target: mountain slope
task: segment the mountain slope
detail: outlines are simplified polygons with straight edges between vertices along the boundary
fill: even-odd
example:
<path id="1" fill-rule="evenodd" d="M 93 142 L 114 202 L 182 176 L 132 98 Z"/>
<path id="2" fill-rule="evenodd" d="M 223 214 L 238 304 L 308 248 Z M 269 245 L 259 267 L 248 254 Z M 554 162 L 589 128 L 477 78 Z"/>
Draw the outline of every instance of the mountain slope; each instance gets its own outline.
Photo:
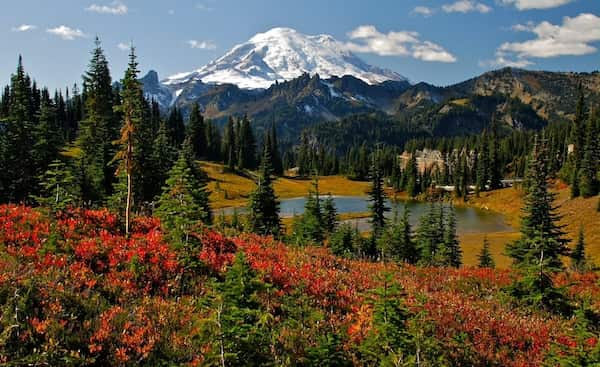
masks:
<path id="1" fill-rule="evenodd" d="M 274 28 L 264 33 L 259 33 L 246 42 L 235 46 L 222 57 L 195 71 L 176 75 L 166 79 L 163 83 L 169 86 L 182 86 L 186 84 L 198 82 L 220 84 L 229 83 L 245 89 L 266 89 L 276 82 L 294 79 L 305 73 L 312 75 L 317 74 L 324 78 L 335 76 L 351 75 L 370 84 L 376 84 L 387 80 L 406 81 L 406 78 L 392 71 L 379 68 L 369 65 L 347 50 L 344 44 L 327 35 L 318 35 L 312 36 L 306 35 L 289 28 Z"/>

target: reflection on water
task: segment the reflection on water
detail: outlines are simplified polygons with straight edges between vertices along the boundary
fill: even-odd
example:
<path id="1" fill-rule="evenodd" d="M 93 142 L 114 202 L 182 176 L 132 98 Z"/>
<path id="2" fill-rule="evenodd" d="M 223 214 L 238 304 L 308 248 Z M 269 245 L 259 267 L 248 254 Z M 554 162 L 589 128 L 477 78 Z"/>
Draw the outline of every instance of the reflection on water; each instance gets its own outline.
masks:
<path id="1" fill-rule="evenodd" d="M 489 211 L 468 207 L 456 207 L 455 209 L 457 220 L 457 231 L 460 233 L 483 233 L 510 231 L 513 229 L 506 224 L 504 218 L 501 214 Z M 369 203 L 367 197 L 353 196 L 333 196 L 338 213 L 354 213 L 365 212 L 369 210 Z M 388 201 L 388 206 L 393 209 L 387 213 L 387 217 L 393 217 L 393 210 L 398 210 L 400 216 L 406 205 L 410 211 L 410 221 L 413 226 L 416 226 L 420 217 L 428 210 L 429 204 L 416 201 Z M 302 197 L 281 200 L 280 213 L 281 217 L 289 217 L 303 213 L 306 199 Z M 344 221 L 357 226 L 360 231 L 367 231 L 370 227 L 368 218 L 361 218 Z M 225 208 L 217 211 L 217 214 L 231 215 L 235 208 Z M 238 213 L 244 213 L 246 208 L 237 208 Z"/>

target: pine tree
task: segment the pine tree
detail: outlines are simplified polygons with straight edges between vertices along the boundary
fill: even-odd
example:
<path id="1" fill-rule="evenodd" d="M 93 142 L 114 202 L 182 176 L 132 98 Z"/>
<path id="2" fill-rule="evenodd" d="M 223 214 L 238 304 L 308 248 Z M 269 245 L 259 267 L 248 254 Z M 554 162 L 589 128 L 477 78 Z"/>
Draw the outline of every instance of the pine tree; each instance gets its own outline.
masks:
<path id="1" fill-rule="evenodd" d="M 206 149 L 207 159 L 214 161 L 218 161 L 223 159 L 221 152 L 222 145 L 221 136 L 218 128 L 214 124 L 211 120 L 208 120 L 206 124 L 206 133 L 205 131 L 206 139 Z"/>
<path id="2" fill-rule="evenodd" d="M 311 170 L 310 153 L 310 148 L 307 133 L 303 132 L 300 139 L 301 143 L 299 148 L 297 161 L 298 175 L 302 177 L 305 177 L 309 175 Z"/>
<path id="3" fill-rule="evenodd" d="M 548 165 L 547 148 L 545 138 L 538 142 L 536 138 L 525 182 L 526 193 L 521 226 L 521 239 L 507 246 L 507 252 L 517 266 L 526 266 L 538 264 L 541 258 L 551 268 L 562 269 L 562 262 L 560 257 L 568 253 L 567 243 L 561 226 L 557 224 L 560 218 L 553 203 L 556 195 L 548 190 Z"/>
<path id="4" fill-rule="evenodd" d="M 153 176 L 152 174 L 150 184 L 151 189 L 151 193 L 148 194 L 153 198 L 161 194 L 163 186 L 168 177 L 168 174 L 177 158 L 177 151 L 170 143 L 170 139 L 168 133 L 168 129 L 165 123 L 161 121 L 159 127 L 156 137 L 153 142 L 151 159 Z"/>
<path id="5" fill-rule="evenodd" d="M 426 265 L 435 265 L 441 257 L 440 250 L 444 243 L 443 234 L 444 225 L 443 220 L 443 209 L 442 204 L 436 205 L 432 203 L 426 213 L 421 216 L 416 234 L 416 245 L 420 252 L 420 263 Z"/>
<path id="6" fill-rule="evenodd" d="M 406 185 L 406 191 L 410 197 L 416 197 L 419 193 L 420 189 L 418 183 L 418 173 L 416 160 L 416 156 L 415 152 L 413 152 L 409 161 L 403 173 L 405 177 Z"/>
<path id="7" fill-rule="evenodd" d="M 360 359 L 365 365 L 392 366 L 399 366 L 408 361 L 412 361 L 416 351 L 413 336 L 407 331 L 407 323 L 410 313 L 404 304 L 402 288 L 393 278 L 391 274 L 385 274 L 382 287 L 377 289 L 370 300 L 373 308 L 373 318 L 372 327 L 361 344 L 359 349 L 361 353 Z"/>
<path id="8" fill-rule="evenodd" d="M 35 190 L 36 181 L 35 160 L 35 155 L 32 148 L 35 143 L 34 136 L 35 128 L 33 112 L 30 80 L 24 69 L 20 55 L 16 73 L 11 76 L 10 99 L 5 136 L 3 158 L 4 164 L 2 178 L 4 189 L 2 195 L 5 201 L 22 201 L 27 199 L 29 194 Z"/>
<path id="9" fill-rule="evenodd" d="M 263 322 L 271 317 L 261 304 L 261 297 L 266 288 L 260 277 L 249 265 L 243 252 L 238 252 L 232 265 L 225 275 L 225 280 L 218 288 L 218 296 L 214 307 L 217 315 L 217 336 L 209 339 L 211 343 L 219 343 L 214 349 L 221 351 L 215 361 L 210 361 L 210 355 L 208 365 L 233 366 L 259 366 L 265 364 L 270 365 L 275 363 L 271 361 L 270 340 L 270 332 L 268 326 Z"/>
<path id="10" fill-rule="evenodd" d="M 335 232 L 336 228 L 338 224 L 338 218 L 337 211 L 333 197 L 330 195 L 323 201 L 323 227 L 326 234 L 330 235 Z"/>
<path id="11" fill-rule="evenodd" d="M 256 144 L 255 139 L 250 122 L 246 116 L 244 117 L 239 125 L 238 134 L 238 143 L 237 164 L 240 169 L 256 169 Z"/>
<path id="12" fill-rule="evenodd" d="M 303 245 L 310 243 L 320 245 L 324 238 L 324 221 L 319 189 L 318 182 L 318 176 L 315 175 L 313 180 L 312 187 L 309 191 L 305 204 L 303 216 L 297 217 L 293 224 L 293 236 L 298 244 Z"/>
<path id="13" fill-rule="evenodd" d="M 272 157 L 272 161 L 273 169 L 274 174 L 278 176 L 282 176 L 284 172 L 283 167 L 281 156 L 279 150 L 279 148 L 275 123 L 273 120 L 269 134 L 268 133 L 269 141 L 270 153 Z"/>
<path id="14" fill-rule="evenodd" d="M 524 274 L 509 287 L 510 292 L 516 300 L 530 306 L 540 307 L 552 312 L 565 314 L 571 311 L 562 291 L 553 285 L 552 275 L 561 270 L 563 266 L 561 257 L 568 254 L 567 242 L 561 227 L 557 223 L 560 217 L 556 213 L 557 208 L 552 204 L 556 195 L 548 191 L 548 179 L 549 173 L 546 140 L 538 142 L 536 137 L 525 183 L 526 193 L 521 226 L 521 238 L 507 246 L 506 251 L 509 256 L 513 258 L 513 265 Z"/>
<path id="15" fill-rule="evenodd" d="M 44 172 L 52 161 L 58 158 L 58 153 L 62 143 L 61 132 L 61 127 L 58 122 L 56 108 L 51 100 L 47 89 L 43 89 L 41 93 L 40 106 L 38 116 L 38 122 L 36 126 L 34 135 L 35 143 L 33 149 L 34 153 L 36 171 L 40 172 Z"/>
<path id="16" fill-rule="evenodd" d="M 595 195 L 598 193 L 600 185 L 597 174 L 600 164 L 598 163 L 600 159 L 598 146 L 600 145 L 600 133 L 597 128 L 597 121 L 599 118 L 598 110 L 590 113 L 586 128 L 585 143 L 583 149 L 583 154 L 582 159 L 578 173 L 578 182 L 577 182 L 581 196 L 587 198 Z"/>
<path id="17" fill-rule="evenodd" d="M 80 127 L 76 145 L 81 149 L 80 159 L 83 170 L 82 185 L 83 196 L 86 201 L 99 202 L 112 192 L 112 184 L 114 180 L 114 165 L 110 164 L 114 157 L 115 150 L 112 143 L 117 139 L 119 127 L 118 120 L 113 111 L 115 97 L 113 93 L 112 82 L 109 67 L 98 37 L 96 38 L 91 60 L 84 78 L 84 87 L 85 103 L 83 107 L 83 119 L 80 123 Z"/>
<path id="18" fill-rule="evenodd" d="M 48 168 L 40 178 L 40 195 L 35 197 L 35 200 L 41 205 L 49 208 L 54 213 L 65 210 L 68 207 L 77 205 L 81 197 L 78 184 L 70 169 L 66 164 L 59 160 L 55 160 L 49 164 Z"/>
<path id="19" fill-rule="evenodd" d="M 203 184 L 196 179 L 185 155 L 181 152 L 177 161 L 173 167 L 169 172 L 169 177 L 161 195 L 158 200 L 155 215 L 161 219 L 161 223 L 163 227 L 169 234 L 172 240 L 179 244 L 188 242 L 190 233 L 209 217 L 209 213 L 205 212 L 202 208 L 202 204 L 207 198 L 207 193 Z"/>
<path id="20" fill-rule="evenodd" d="M 143 93 L 141 84 L 138 80 L 138 64 L 136 59 L 134 47 L 132 45 L 129 59 L 129 63 L 122 83 L 123 87 L 122 92 L 122 103 L 119 107 L 123 117 L 123 125 L 121 131 L 121 136 L 118 142 L 120 147 L 115 156 L 115 160 L 119 161 L 119 168 L 116 172 L 124 172 L 127 180 L 127 192 L 125 212 L 125 232 L 128 237 L 130 233 L 130 219 L 133 202 L 133 176 L 138 167 L 134 154 L 139 149 L 136 143 L 136 135 L 143 120 L 144 107 Z"/>
<path id="21" fill-rule="evenodd" d="M 236 123 L 232 117 L 230 117 L 225 127 L 222 145 L 222 155 L 225 163 L 231 170 L 235 169 L 237 161 L 237 151 L 238 153 L 236 138 L 236 132 L 235 127 Z"/>
<path id="22" fill-rule="evenodd" d="M 451 207 L 443 212 L 446 213 L 443 237 L 443 246 L 446 259 L 444 259 L 444 263 L 450 266 L 458 268 L 462 263 L 462 251 L 456 233 L 456 217 L 454 208 Z"/>
<path id="23" fill-rule="evenodd" d="M 484 237 L 482 250 L 478 256 L 479 263 L 479 267 L 482 268 L 493 268 L 495 267 L 495 263 L 492 256 L 489 248 L 490 244 L 487 238 L 488 237 Z"/>
<path id="24" fill-rule="evenodd" d="M 491 189 L 497 189 L 501 187 L 502 173 L 502 165 L 500 160 L 500 156 L 499 147 L 500 145 L 498 133 L 498 128 L 496 119 L 494 114 L 492 118 L 491 127 L 489 146 L 489 173 L 490 175 L 489 180 Z"/>
<path id="25" fill-rule="evenodd" d="M 265 150 L 262 160 L 257 187 L 250 197 L 249 208 L 250 213 L 248 218 L 250 231 L 262 235 L 272 235 L 278 238 L 281 228 L 281 224 L 279 216 L 279 204 L 273 188 L 271 174 L 272 176 L 269 152 Z"/>
<path id="26" fill-rule="evenodd" d="M 167 124 L 170 141 L 171 145 L 178 148 L 181 146 L 185 138 L 185 128 L 183 116 L 181 110 L 175 106 L 171 110 L 167 119 Z"/>
<path id="27" fill-rule="evenodd" d="M 334 255 L 349 258 L 359 249 L 354 247 L 356 242 L 356 238 L 360 238 L 360 233 L 348 223 L 342 223 L 331 236 L 329 242 L 329 248 Z"/>
<path id="28" fill-rule="evenodd" d="M 200 112 L 200 109 L 197 103 L 193 103 L 192 106 L 187 127 L 186 136 L 191 140 L 195 157 L 197 159 L 199 159 L 207 156 L 207 141 L 206 126 L 204 122 L 204 118 Z"/>
<path id="29" fill-rule="evenodd" d="M 579 234 L 578 235 L 578 239 L 575 247 L 571 254 L 572 268 L 576 270 L 581 272 L 586 270 L 587 266 L 586 262 L 585 241 L 585 237 L 584 230 L 583 226 L 580 226 Z"/>
<path id="30" fill-rule="evenodd" d="M 375 240 L 382 234 L 386 224 L 385 213 L 390 210 L 386 203 L 386 195 L 384 189 L 384 179 L 378 152 L 374 155 L 371 170 L 371 189 L 369 192 L 369 196 L 371 216 L 371 221 L 373 237 Z"/>

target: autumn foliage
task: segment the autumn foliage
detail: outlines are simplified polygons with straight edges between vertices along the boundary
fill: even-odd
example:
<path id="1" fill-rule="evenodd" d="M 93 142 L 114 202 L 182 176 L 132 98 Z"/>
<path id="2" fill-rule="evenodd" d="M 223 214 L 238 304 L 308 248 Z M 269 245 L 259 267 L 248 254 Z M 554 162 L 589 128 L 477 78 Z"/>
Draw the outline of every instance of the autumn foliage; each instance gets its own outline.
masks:
<path id="1" fill-rule="evenodd" d="M 181 262 L 181 248 L 174 248 L 164 240 L 159 221 L 154 218 L 136 218 L 132 223 L 132 235 L 126 239 L 115 215 L 105 210 L 71 210 L 51 217 L 28 206 L 0 205 L 0 363 L 66 365 L 155 365 L 163 363 L 197 365 L 215 365 L 240 351 L 220 351 L 225 336 L 245 329 L 222 331 L 221 316 L 235 320 L 236 313 L 221 315 L 228 310 L 221 288 L 237 252 L 243 252 L 249 267 L 264 285 L 256 288 L 259 299 L 256 330 L 266 333 L 263 357 L 270 360 L 260 362 L 284 365 L 293 361 L 308 365 L 325 354 L 355 365 L 362 365 L 360 346 L 372 335 L 374 309 L 369 301 L 375 289 L 381 287 L 385 274 L 391 274 L 403 291 L 403 302 L 410 314 L 406 321 L 407 332 L 432 347 L 421 351 L 422 361 L 432 360 L 427 351 L 448 365 L 537 366 L 563 359 L 591 358 L 598 355 L 598 336 L 582 332 L 576 317 L 567 319 L 515 306 L 502 290 L 512 282 L 510 271 L 472 268 L 427 268 L 342 259 L 334 256 L 325 248 L 292 248 L 270 238 L 246 234 L 231 238 L 211 231 L 195 234 L 201 244 L 194 256 L 206 266 L 191 276 L 194 286 L 189 286 L 190 275 Z M 596 314 L 600 312 L 599 274 L 559 274 L 555 284 L 565 287 L 572 303 Z"/>

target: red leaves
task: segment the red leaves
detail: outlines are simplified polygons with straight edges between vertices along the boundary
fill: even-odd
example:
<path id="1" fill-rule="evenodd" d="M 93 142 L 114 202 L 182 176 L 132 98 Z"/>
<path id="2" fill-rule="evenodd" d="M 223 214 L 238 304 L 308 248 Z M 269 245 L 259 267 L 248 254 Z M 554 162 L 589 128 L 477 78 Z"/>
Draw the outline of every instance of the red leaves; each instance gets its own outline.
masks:
<path id="1" fill-rule="evenodd" d="M 236 244 L 230 239 L 219 233 L 210 231 L 212 232 L 207 232 L 201 236 L 202 248 L 200 253 L 198 256 L 211 270 L 218 272 L 222 272 L 225 270 L 226 266 L 231 264 L 235 255 L 237 248 Z"/>

